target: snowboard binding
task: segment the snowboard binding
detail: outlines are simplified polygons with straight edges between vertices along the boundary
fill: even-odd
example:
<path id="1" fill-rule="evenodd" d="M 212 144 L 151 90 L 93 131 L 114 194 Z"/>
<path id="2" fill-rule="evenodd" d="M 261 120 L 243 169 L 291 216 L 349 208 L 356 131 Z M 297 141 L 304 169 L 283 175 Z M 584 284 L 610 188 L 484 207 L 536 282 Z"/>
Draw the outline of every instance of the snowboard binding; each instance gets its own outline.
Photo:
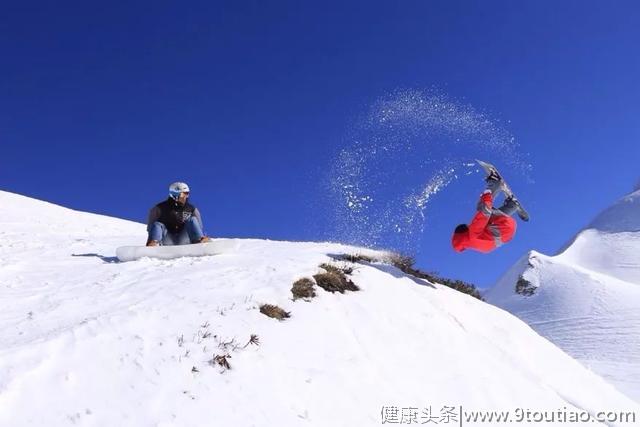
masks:
<path id="1" fill-rule="evenodd" d="M 516 211 L 520 219 L 524 221 L 529 221 L 529 215 L 517 198 L 509 186 L 498 171 L 498 170 L 494 165 L 480 160 L 475 160 L 486 172 L 485 182 L 487 183 L 487 188 L 491 190 L 494 195 L 500 190 L 504 192 L 506 200 L 511 200 L 516 206 Z"/>

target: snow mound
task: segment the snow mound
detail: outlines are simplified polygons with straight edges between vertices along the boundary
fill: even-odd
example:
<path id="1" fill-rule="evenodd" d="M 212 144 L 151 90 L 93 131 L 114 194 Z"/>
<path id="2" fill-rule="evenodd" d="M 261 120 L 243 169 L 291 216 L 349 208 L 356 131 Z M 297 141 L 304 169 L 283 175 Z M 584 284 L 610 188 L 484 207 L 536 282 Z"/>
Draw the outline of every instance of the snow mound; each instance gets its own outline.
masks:
<path id="1" fill-rule="evenodd" d="M 640 251 L 640 192 L 634 192 L 620 200 L 597 216 L 588 227 L 578 233 L 570 245 L 558 255 L 550 257 L 532 251 L 512 267 L 485 296 L 488 301 L 520 317 L 541 334 L 635 399 L 640 401 L 640 261 L 637 256 Z"/>
<path id="2" fill-rule="evenodd" d="M 351 277 L 361 291 L 332 294 L 318 288 L 312 301 L 291 300 L 292 282 L 321 272 L 320 263 L 335 262 L 335 255 L 355 253 L 381 257 L 385 254 L 331 243 L 301 243 L 238 239 L 235 251 L 216 256 L 118 263 L 113 255 L 117 246 L 145 242 L 144 225 L 70 210 L 7 193 L 0 193 L 0 361 L 0 425 L 15 426 L 197 426 L 224 425 L 249 426 L 380 426 L 386 408 L 460 406 L 465 410 L 556 409 L 638 411 L 638 406 L 509 313 L 443 286 L 408 277 L 393 267 L 377 262 L 356 264 Z M 258 308 L 265 303 L 280 306 L 292 316 L 284 321 L 267 318 Z"/>
<path id="3" fill-rule="evenodd" d="M 640 231 L 640 191 L 635 191 L 619 200 L 613 205 L 598 215 L 587 228 L 611 233 L 626 232 L 636 232 Z"/>

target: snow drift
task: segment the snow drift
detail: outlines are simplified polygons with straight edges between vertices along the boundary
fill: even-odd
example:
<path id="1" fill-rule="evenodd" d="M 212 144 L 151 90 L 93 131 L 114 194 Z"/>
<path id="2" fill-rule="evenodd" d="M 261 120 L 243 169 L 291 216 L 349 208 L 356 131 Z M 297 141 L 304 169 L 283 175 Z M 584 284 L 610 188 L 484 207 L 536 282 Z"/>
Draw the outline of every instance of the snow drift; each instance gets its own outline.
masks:
<path id="1" fill-rule="evenodd" d="M 216 256 L 167 260 L 147 259 L 119 264 L 114 257 L 115 247 L 145 242 L 144 225 L 72 210 L 0 191 L 0 426 L 214 426 L 379 426 L 386 416 L 404 417 L 406 408 L 436 411 L 448 405 L 469 410 L 558 409 L 587 411 L 593 415 L 602 410 L 638 411 L 636 404 L 507 312 L 444 286 L 409 277 L 382 262 L 356 264 L 351 277 L 361 291 L 331 294 L 319 288 L 311 301 L 292 300 L 290 291 L 293 281 L 320 272 L 319 264 L 333 261 L 334 255 L 358 253 L 379 256 L 383 254 L 337 244 L 238 240 L 234 251 Z M 258 307 L 264 303 L 280 306 L 292 316 L 281 322 L 263 315 Z M 463 425 L 498 425 L 493 423 Z"/>
<path id="2" fill-rule="evenodd" d="M 640 257 L 640 191 L 636 191 L 618 201 L 595 218 L 585 229 L 578 233 L 561 253 L 552 258 L 532 251 L 511 268 L 485 296 L 488 301 L 519 316 L 537 331 L 635 399 L 640 401 Z"/>

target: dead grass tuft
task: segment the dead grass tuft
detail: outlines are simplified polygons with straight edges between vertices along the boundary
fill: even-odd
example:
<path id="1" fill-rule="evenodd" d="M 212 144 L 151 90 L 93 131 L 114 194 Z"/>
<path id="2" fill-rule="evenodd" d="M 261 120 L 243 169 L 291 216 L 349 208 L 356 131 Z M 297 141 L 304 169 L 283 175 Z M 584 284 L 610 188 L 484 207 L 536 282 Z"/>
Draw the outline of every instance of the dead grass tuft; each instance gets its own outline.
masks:
<path id="1" fill-rule="evenodd" d="M 345 264 L 346 265 L 338 265 L 326 263 L 324 263 L 320 265 L 320 267 L 328 272 L 333 273 L 339 274 L 350 275 L 353 273 L 353 267 Z"/>
<path id="2" fill-rule="evenodd" d="M 231 366 L 228 361 L 231 357 L 230 355 L 226 354 L 224 355 L 214 355 L 212 359 L 208 363 L 213 366 L 217 365 L 221 366 L 224 370 L 230 370 Z"/>
<path id="3" fill-rule="evenodd" d="M 380 260 L 370 256 L 359 254 L 343 254 L 337 259 L 353 263 L 357 263 L 364 262 L 368 263 L 379 262 Z"/>
<path id="4" fill-rule="evenodd" d="M 260 306 L 260 312 L 265 315 L 269 317 L 274 318 L 278 320 L 283 320 L 290 317 L 290 313 L 279 307 L 275 305 L 268 304 L 264 304 Z"/>
<path id="5" fill-rule="evenodd" d="M 329 292 L 338 292 L 343 293 L 348 290 L 351 291 L 360 291 L 359 287 L 349 280 L 344 272 L 338 269 L 333 271 L 333 268 L 330 272 L 328 269 L 326 273 L 320 273 L 313 276 L 318 286 Z"/>
<path id="6" fill-rule="evenodd" d="M 316 296 L 315 289 L 315 284 L 313 280 L 308 278 L 303 278 L 295 281 L 291 290 L 294 300 L 302 298 L 302 299 L 309 300 Z"/>

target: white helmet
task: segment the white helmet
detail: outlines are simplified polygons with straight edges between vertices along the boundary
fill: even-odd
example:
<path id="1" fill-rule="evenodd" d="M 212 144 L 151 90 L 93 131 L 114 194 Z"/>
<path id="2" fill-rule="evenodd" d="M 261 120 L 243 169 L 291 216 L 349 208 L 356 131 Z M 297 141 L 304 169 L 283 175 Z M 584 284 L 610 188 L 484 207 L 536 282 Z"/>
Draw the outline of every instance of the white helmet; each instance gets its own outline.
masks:
<path id="1" fill-rule="evenodd" d="M 177 200 L 181 193 L 185 193 L 183 192 L 189 193 L 190 191 L 189 187 L 186 183 L 182 182 L 173 182 L 169 187 L 169 194 L 172 199 Z"/>

